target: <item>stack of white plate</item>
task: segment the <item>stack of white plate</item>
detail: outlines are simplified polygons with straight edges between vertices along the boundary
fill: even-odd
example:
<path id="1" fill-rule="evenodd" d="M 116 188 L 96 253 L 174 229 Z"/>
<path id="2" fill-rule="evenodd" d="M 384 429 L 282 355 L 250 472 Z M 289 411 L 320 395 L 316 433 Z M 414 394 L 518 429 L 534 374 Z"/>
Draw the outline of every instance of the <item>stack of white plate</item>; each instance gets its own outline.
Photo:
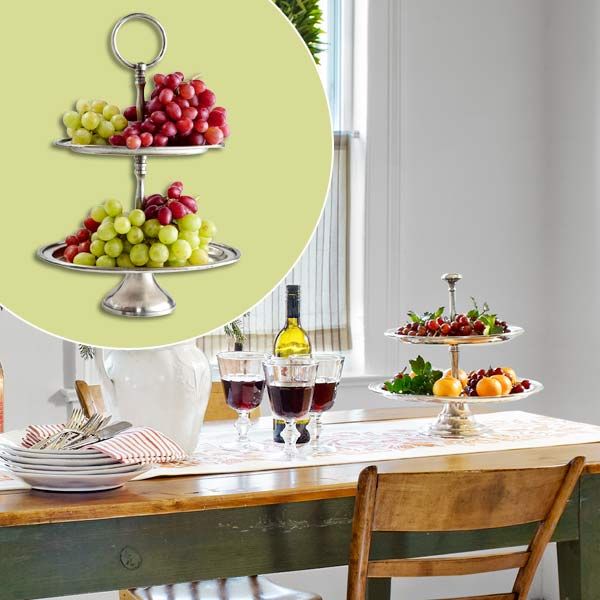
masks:
<path id="1" fill-rule="evenodd" d="M 125 465 L 95 450 L 33 450 L 10 444 L 0 443 L 0 464 L 14 475 L 36 489 L 51 491 L 79 492 L 107 490 L 117 488 L 151 468 L 147 465 Z"/>

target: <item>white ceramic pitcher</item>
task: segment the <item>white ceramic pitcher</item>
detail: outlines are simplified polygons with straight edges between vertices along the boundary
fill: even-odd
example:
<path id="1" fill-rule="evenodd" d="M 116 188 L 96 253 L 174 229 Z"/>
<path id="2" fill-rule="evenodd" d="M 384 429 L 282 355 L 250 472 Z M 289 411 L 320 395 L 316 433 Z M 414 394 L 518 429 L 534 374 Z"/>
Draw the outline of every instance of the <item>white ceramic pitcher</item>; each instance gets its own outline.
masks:
<path id="1" fill-rule="evenodd" d="M 104 396 L 113 415 L 137 425 L 150 426 L 165 434 L 178 443 L 189 453 L 193 452 L 198 442 L 200 432 L 211 391 L 211 369 L 205 354 L 192 342 L 167 347 L 147 350 L 116 350 L 106 349 L 96 352 L 96 362 Z"/>

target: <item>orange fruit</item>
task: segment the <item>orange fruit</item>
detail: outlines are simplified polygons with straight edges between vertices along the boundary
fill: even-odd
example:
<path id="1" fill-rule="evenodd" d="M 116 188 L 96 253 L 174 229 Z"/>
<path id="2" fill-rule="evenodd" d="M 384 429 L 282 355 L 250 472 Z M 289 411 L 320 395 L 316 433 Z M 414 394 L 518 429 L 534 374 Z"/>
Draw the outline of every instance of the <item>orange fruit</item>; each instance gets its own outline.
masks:
<path id="1" fill-rule="evenodd" d="M 517 376 L 514 370 L 510 367 L 501 367 L 502 370 L 504 374 L 505 375 L 510 379 L 513 384 L 517 383 Z"/>
<path id="2" fill-rule="evenodd" d="M 491 378 L 499 381 L 502 387 L 502 395 L 504 396 L 509 395 L 513 387 L 513 383 L 510 378 L 506 375 L 493 375 Z"/>
<path id="3" fill-rule="evenodd" d="M 463 370 L 459 368 L 458 376 L 463 388 L 467 386 L 468 382 L 468 377 L 467 373 Z M 452 377 L 452 371 L 453 370 L 449 369 L 444 372 L 444 378 L 448 378 Z"/>
<path id="4" fill-rule="evenodd" d="M 491 377 L 483 377 L 477 384 L 476 389 L 478 396 L 502 396 L 502 386 L 500 382 L 496 379 Z"/>
<path id="5" fill-rule="evenodd" d="M 433 393 L 435 396 L 450 397 L 459 397 L 462 393 L 463 387 L 459 379 L 451 377 L 443 377 L 435 382 L 433 386 Z"/>

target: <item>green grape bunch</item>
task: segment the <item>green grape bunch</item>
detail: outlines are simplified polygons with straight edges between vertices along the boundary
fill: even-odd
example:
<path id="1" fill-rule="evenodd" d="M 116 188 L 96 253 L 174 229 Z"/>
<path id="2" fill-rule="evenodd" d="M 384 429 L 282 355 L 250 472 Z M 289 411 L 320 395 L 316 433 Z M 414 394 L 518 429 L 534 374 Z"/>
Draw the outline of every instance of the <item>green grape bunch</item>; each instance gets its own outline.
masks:
<path id="1" fill-rule="evenodd" d="M 127 268 L 146 267 L 151 268 L 201 266 L 210 264 L 209 246 L 217 231 L 214 223 L 199 216 L 197 203 L 194 198 L 183 194 L 183 183 L 175 182 L 169 186 L 166 195 L 154 194 L 145 198 L 141 207 L 125 213 L 122 203 L 111 197 L 101 205 L 93 207 L 83 222 L 83 227 L 65 239 L 64 260 L 78 265 L 105 268 Z"/>
<path id="2" fill-rule="evenodd" d="M 114 135 L 124 130 L 128 125 L 128 120 L 121 112 L 118 106 L 110 104 L 103 100 L 91 100 L 80 99 L 75 104 L 75 110 L 71 110 L 64 113 L 62 121 L 66 129 L 67 137 L 71 139 L 72 143 L 79 145 L 107 145 L 110 138 Z"/>

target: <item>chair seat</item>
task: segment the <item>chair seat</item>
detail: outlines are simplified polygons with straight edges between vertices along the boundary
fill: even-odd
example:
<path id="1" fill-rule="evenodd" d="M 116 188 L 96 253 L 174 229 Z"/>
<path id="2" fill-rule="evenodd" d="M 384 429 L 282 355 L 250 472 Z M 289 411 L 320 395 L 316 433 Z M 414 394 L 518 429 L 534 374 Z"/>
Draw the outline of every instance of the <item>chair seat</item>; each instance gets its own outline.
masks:
<path id="1" fill-rule="evenodd" d="M 275 583 L 266 577 L 262 576 L 253 576 L 211 580 L 145 588 L 137 588 L 128 591 L 129 596 L 122 594 L 122 600 L 253 600 L 322 600 L 320 595 L 286 588 Z"/>

